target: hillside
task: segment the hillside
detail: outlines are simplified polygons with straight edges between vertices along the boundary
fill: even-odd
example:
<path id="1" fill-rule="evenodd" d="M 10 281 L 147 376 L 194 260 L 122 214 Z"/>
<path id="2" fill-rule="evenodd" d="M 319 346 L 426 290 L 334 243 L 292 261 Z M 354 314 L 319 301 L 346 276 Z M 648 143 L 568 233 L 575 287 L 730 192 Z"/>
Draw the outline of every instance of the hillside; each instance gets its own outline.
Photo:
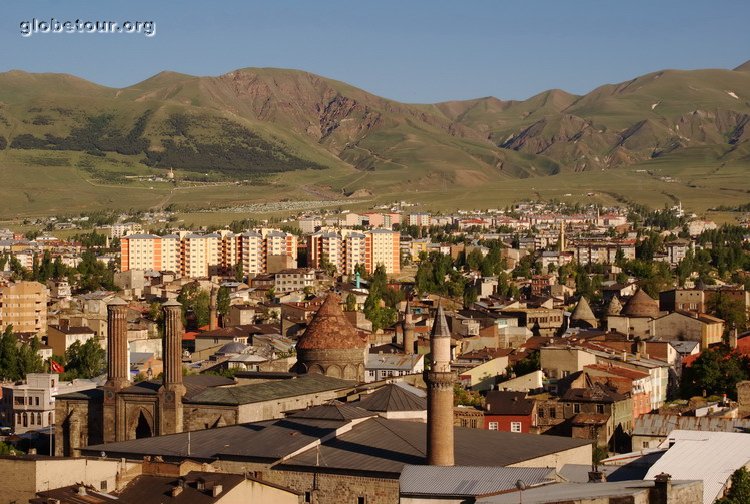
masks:
<path id="1" fill-rule="evenodd" d="M 522 101 L 505 101 L 492 97 L 427 105 L 405 104 L 379 97 L 347 84 L 301 71 L 266 68 L 241 69 L 216 77 L 196 77 L 166 71 L 125 89 L 106 88 L 66 74 L 0 73 L 0 166 L 16 170 L 66 167 L 83 173 L 89 182 L 125 184 L 129 178 L 175 170 L 181 180 L 275 180 L 283 185 L 291 179 L 275 174 L 296 173 L 297 184 L 347 194 L 363 188 L 377 197 L 396 194 L 405 188 L 419 192 L 444 191 L 448 184 L 455 189 L 489 188 L 516 180 L 590 173 L 639 165 L 661 167 L 699 155 L 708 172 L 728 164 L 744 166 L 750 161 L 750 93 L 750 62 L 731 70 L 660 71 L 617 84 L 606 84 L 580 97 L 555 88 Z M 29 201 L 36 199 L 34 188 L 23 185 Z"/>

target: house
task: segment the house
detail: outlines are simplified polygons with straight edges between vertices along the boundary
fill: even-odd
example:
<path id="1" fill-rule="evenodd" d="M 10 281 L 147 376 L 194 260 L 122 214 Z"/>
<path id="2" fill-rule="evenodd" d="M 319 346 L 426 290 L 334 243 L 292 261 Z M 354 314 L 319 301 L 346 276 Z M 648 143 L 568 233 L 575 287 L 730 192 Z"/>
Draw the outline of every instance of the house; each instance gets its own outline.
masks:
<path id="1" fill-rule="evenodd" d="M 96 337 L 95 331 L 88 327 L 82 326 L 68 326 L 66 323 L 61 325 L 49 325 L 47 331 L 47 345 L 51 347 L 54 355 L 65 355 L 66 350 L 75 342 L 82 344 Z"/>
<path id="2" fill-rule="evenodd" d="M 365 382 L 379 381 L 388 378 L 421 373 L 424 369 L 424 355 L 413 354 L 405 355 L 406 354 L 369 353 L 365 365 Z"/>
<path id="3" fill-rule="evenodd" d="M 558 345 L 543 347 L 540 350 L 540 361 L 542 370 L 549 379 L 559 379 L 581 370 L 587 365 L 596 364 L 596 357 L 589 352 L 584 348 Z"/>
<path id="4" fill-rule="evenodd" d="M 653 335 L 653 326 L 652 321 L 660 315 L 659 308 L 659 304 L 640 288 L 627 302 L 623 307 L 619 315 L 607 315 L 607 326 L 609 330 L 614 330 L 633 337 L 648 338 Z"/>
<path id="5" fill-rule="evenodd" d="M 651 412 L 650 383 L 650 376 L 648 373 L 619 366 L 597 364 L 584 367 L 584 371 L 593 383 L 604 385 L 615 390 L 621 394 L 628 395 L 632 401 L 632 421 L 647 413 Z"/>
<path id="6" fill-rule="evenodd" d="M 198 502 L 208 504 L 236 504 L 244 502 L 251 502 L 261 504 L 299 504 L 302 494 L 289 489 L 252 478 L 244 474 L 232 474 L 216 472 L 192 471 L 182 476 L 167 476 L 147 474 L 140 475 L 131 481 L 121 490 L 110 494 L 92 486 L 74 485 L 37 493 L 37 498 L 29 500 L 30 504 L 48 504 L 53 501 L 59 504 L 78 504 L 82 502 L 89 504 L 109 504 L 113 502 L 125 504 L 162 504 L 166 496 L 172 504 L 190 504 Z"/>
<path id="7" fill-rule="evenodd" d="M 460 360 L 453 365 L 458 371 L 458 379 L 463 386 L 478 391 L 483 391 L 492 389 L 497 381 L 506 374 L 509 363 L 508 354 L 499 356 L 478 364 L 463 364 Z"/>
<path id="8" fill-rule="evenodd" d="M 565 418 L 571 420 L 573 438 L 590 439 L 596 441 L 599 446 L 610 446 L 615 448 L 625 441 L 621 436 L 615 439 L 616 430 L 627 432 L 631 429 L 633 419 L 631 398 L 607 386 L 592 382 L 587 378 L 585 388 L 572 388 L 566 391 L 559 400 L 563 403 L 563 413 Z"/>
<path id="9" fill-rule="evenodd" d="M 532 399 L 528 399 L 525 392 L 516 392 L 492 390 L 486 395 L 484 417 L 484 427 L 489 430 L 518 433 L 531 433 L 536 425 L 536 412 L 537 402 Z"/>
<path id="10" fill-rule="evenodd" d="M 396 381 L 385 385 L 377 390 L 360 395 L 360 399 L 353 404 L 368 411 L 374 412 L 384 418 L 391 419 L 411 420 L 427 422 L 427 404 L 426 393 L 422 390 L 400 381 Z"/>
<path id="11" fill-rule="evenodd" d="M 724 320 L 702 313 L 687 311 L 676 311 L 655 319 L 653 323 L 654 336 L 664 340 L 687 340 L 700 342 L 700 346 L 702 350 L 716 344 L 721 343 L 724 331 Z"/>

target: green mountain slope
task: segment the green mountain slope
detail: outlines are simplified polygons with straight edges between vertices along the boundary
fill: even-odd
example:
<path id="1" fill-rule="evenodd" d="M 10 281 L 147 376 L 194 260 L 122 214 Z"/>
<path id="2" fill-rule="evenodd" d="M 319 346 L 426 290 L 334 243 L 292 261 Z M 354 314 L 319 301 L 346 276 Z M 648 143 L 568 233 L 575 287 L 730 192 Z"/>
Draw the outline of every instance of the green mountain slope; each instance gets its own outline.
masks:
<path id="1" fill-rule="evenodd" d="M 88 180 L 123 183 L 123 177 L 158 174 L 173 167 L 184 179 L 239 180 L 289 172 L 300 186 L 312 185 L 347 194 L 362 188 L 376 195 L 397 194 L 399 190 L 438 191 L 450 184 L 457 189 L 490 188 L 512 180 L 620 169 L 630 165 L 666 167 L 697 154 L 709 168 L 750 161 L 750 62 L 731 70 L 658 71 L 618 84 L 606 84 L 580 97 L 555 88 L 524 100 L 505 101 L 492 97 L 424 105 L 405 104 L 383 98 L 346 84 L 302 71 L 268 68 L 246 68 L 215 77 L 198 77 L 165 71 L 130 87 L 115 90 L 63 74 L 31 74 L 14 70 L 0 75 L 0 165 L 23 167 L 65 166 L 85 171 Z M 277 179 L 289 184 L 291 175 Z"/>

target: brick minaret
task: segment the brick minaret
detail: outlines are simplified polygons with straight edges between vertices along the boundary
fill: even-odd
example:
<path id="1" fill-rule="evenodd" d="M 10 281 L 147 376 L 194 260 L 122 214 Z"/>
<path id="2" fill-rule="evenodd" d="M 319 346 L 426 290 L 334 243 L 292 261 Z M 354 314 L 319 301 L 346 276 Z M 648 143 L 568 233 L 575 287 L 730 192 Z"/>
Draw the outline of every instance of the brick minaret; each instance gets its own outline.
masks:
<path id="1" fill-rule="evenodd" d="M 107 305 L 107 380 L 103 388 L 104 394 L 103 410 L 104 426 L 103 438 L 105 442 L 112 442 L 124 440 L 125 434 L 125 421 L 124 412 L 118 399 L 118 392 L 129 386 L 129 368 L 127 330 L 127 313 L 128 307 L 126 302 L 119 298 L 115 298 Z"/>
<path id="2" fill-rule="evenodd" d="M 415 325 L 413 321 L 413 317 L 411 312 L 410 303 L 407 301 L 403 326 L 403 345 L 405 354 L 409 355 L 414 354 L 415 348 Z"/>
<path id="3" fill-rule="evenodd" d="M 214 331 L 218 329 L 218 290 L 212 286 L 210 296 L 210 301 L 209 326 L 209 330 Z"/>
<path id="4" fill-rule="evenodd" d="M 425 380 L 428 389 L 427 422 L 427 464 L 431 465 L 446 466 L 454 466 L 454 433 L 453 410 L 453 392 L 454 376 L 450 367 L 451 354 L 450 350 L 451 338 L 446 319 L 442 307 L 438 307 L 430 338 L 431 360 L 429 370 L 425 372 Z"/>
<path id="5" fill-rule="evenodd" d="M 186 390 L 183 384 L 182 367 L 182 338 L 184 331 L 182 319 L 182 308 L 179 302 L 172 300 L 163 304 L 164 324 L 163 349 L 163 384 L 159 391 L 159 434 L 163 435 L 183 432 L 183 407 L 182 400 Z"/>

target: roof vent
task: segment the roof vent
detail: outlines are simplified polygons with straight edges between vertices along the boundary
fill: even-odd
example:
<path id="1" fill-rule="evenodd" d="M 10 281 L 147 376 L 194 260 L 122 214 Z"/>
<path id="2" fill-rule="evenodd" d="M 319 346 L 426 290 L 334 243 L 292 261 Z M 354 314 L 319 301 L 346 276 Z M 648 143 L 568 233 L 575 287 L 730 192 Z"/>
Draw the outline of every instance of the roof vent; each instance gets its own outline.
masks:
<path id="1" fill-rule="evenodd" d="M 77 494 L 77 495 L 82 496 L 86 496 L 87 494 L 87 492 L 85 486 L 81 485 L 78 487 Z"/>

